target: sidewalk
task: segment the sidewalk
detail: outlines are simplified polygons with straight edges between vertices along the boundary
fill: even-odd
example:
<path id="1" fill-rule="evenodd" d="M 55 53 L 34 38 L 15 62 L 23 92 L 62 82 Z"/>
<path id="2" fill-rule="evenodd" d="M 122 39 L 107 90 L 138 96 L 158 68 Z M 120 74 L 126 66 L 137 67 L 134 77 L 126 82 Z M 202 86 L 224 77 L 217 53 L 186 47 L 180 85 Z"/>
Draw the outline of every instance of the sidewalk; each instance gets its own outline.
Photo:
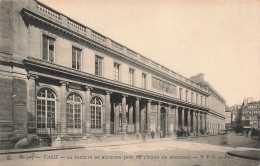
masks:
<path id="1" fill-rule="evenodd" d="M 16 149 L 0 150 L 0 155 L 12 154 L 27 153 L 45 151 L 51 151 L 62 150 L 75 149 L 88 148 L 99 147 L 114 146 L 123 145 L 134 144 L 138 144 L 152 142 L 166 141 L 176 139 L 171 137 L 172 138 L 165 138 L 161 139 L 157 138 L 158 139 L 153 139 L 141 140 L 143 139 L 137 140 L 132 140 L 114 141 L 99 142 L 89 141 L 83 141 L 71 142 L 65 145 L 57 145 L 57 144 L 51 147 L 41 147 L 37 148 L 21 149 Z"/>
<path id="2" fill-rule="evenodd" d="M 233 156 L 247 159 L 256 160 L 260 161 L 260 151 L 251 150 L 248 150 L 244 151 L 231 151 L 227 152 L 227 154 Z"/>

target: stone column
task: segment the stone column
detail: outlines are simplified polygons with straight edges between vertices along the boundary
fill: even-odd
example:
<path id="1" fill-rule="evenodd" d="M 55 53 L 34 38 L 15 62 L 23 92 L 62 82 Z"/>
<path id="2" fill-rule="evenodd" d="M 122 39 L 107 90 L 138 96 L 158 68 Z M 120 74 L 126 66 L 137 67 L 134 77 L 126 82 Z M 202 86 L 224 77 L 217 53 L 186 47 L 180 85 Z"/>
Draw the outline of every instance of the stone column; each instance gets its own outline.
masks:
<path id="1" fill-rule="evenodd" d="M 207 113 L 205 113 L 205 129 L 206 133 L 210 132 L 208 130 L 208 126 Z"/>
<path id="2" fill-rule="evenodd" d="M 133 106 L 132 99 L 129 103 L 129 125 L 133 125 Z"/>
<path id="3" fill-rule="evenodd" d="M 201 116 L 201 120 L 202 126 L 201 124 L 201 128 L 205 133 L 205 123 L 204 121 L 205 119 L 203 110 Z"/>
<path id="4" fill-rule="evenodd" d="M 150 112 L 151 114 L 151 100 L 148 100 L 147 103 L 147 130 L 149 135 L 151 132 L 151 117 Z"/>
<path id="5" fill-rule="evenodd" d="M 140 128 L 141 126 L 140 131 L 143 132 L 145 128 L 145 117 L 146 107 L 143 102 L 141 102 L 140 107 L 140 117 L 141 115 L 140 120 Z"/>
<path id="6" fill-rule="evenodd" d="M 167 109 L 167 135 L 170 136 L 171 134 L 171 105 L 169 105 Z"/>
<path id="7" fill-rule="evenodd" d="M 196 133 L 196 123 L 195 110 L 193 110 L 193 133 Z"/>
<path id="8" fill-rule="evenodd" d="M 200 111 L 198 111 L 198 133 L 200 133 L 201 125 L 201 124 L 200 121 L 201 123 L 200 116 Z"/>
<path id="9" fill-rule="evenodd" d="M 114 128 L 115 132 L 113 133 L 118 134 L 119 130 L 119 121 L 120 123 L 119 119 L 119 115 L 120 105 L 117 101 L 114 106 L 115 108 L 114 107 L 115 115 L 114 124 Z"/>
<path id="10" fill-rule="evenodd" d="M 190 133 L 191 129 L 191 121 L 190 110 L 188 107 L 187 114 L 187 131 L 189 131 Z"/>
<path id="11" fill-rule="evenodd" d="M 140 122 L 139 124 L 140 118 L 139 116 L 140 112 L 140 98 L 137 97 L 136 99 L 135 106 L 135 120 L 136 134 L 139 134 L 140 130 Z"/>
<path id="12" fill-rule="evenodd" d="M 66 87 L 69 83 L 64 81 L 60 81 L 61 85 L 60 90 L 60 117 L 59 116 L 60 122 L 61 130 L 60 134 L 62 135 L 66 135 L 67 134 L 66 125 Z"/>
<path id="13" fill-rule="evenodd" d="M 125 134 L 126 132 L 127 123 L 126 112 L 126 99 L 127 95 L 122 95 L 122 109 L 121 107 L 122 113 L 122 133 Z"/>
<path id="14" fill-rule="evenodd" d="M 175 132 L 179 130 L 179 119 L 178 108 L 180 107 L 176 106 L 175 115 Z"/>
<path id="15" fill-rule="evenodd" d="M 28 77 L 27 96 L 27 106 L 28 112 L 27 110 L 28 116 L 28 134 L 32 133 L 36 133 L 36 101 L 36 79 L 38 79 L 38 76 L 29 74 L 26 76 Z"/>
<path id="16" fill-rule="evenodd" d="M 86 92 L 85 103 L 85 118 L 84 116 L 85 120 L 85 130 L 87 135 L 91 134 L 91 108 L 90 104 L 91 100 L 90 102 L 91 98 L 91 92 L 92 88 L 87 86 L 84 88 L 86 88 Z"/>
<path id="17" fill-rule="evenodd" d="M 182 108 L 182 115 L 181 119 L 182 117 L 181 124 L 182 129 L 184 129 L 184 114 L 185 108 Z"/>
<path id="18" fill-rule="evenodd" d="M 110 96 L 111 92 L 107 91 L 106 90 L 106 94 L 105 99 L 106 99 L 105 103 L 106 101 L 105 106 L 105 110 L 106 108 L 105 113 L 105 118 L 106 124 L 105 122 L 106 130 L 106 134 L 110 134 L 110 130 L 111 114 L 111 107 Z"/>
<path id="19" fill-rule="evenodd" d="M 160 101 L 159 103 L 158 101 L 157 110 L 157 133 L 160 138 L 161 125 L 160 127 L 161 110 Z"/>

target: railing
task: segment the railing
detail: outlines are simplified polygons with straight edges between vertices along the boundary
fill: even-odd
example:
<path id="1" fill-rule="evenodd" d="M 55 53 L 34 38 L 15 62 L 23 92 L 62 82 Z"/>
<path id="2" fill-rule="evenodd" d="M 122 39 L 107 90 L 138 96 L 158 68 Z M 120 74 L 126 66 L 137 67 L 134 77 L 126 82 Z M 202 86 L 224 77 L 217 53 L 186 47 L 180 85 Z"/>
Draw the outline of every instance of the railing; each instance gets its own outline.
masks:
<path id="1" fill-rule="evenodd" d="M 99 34 L 93 31 L 92 30 L 92 35 L 94 38 L 104 42 L 106 42 L 106 38 Z"/>
<path id="2" fill-rule="evenodd" d="M 85 27 L 82 25 L 70 19 L 68 19 L 68 25 L 69 25 L 75 28 L 84 32 L 86 32 L 86 27 Z"/>
<path id="3" fill-rule="evenodd" d="M 36 0 L 37 4 L 37 10 L 45 14 L 46 14 L 51 17 L 56 19 L 60 19 L 60 14 L 54 10 L 53 10 L 50 8 L 44 5 L 37 1 Z"/>
<path id="4" fill-rule="evenodd" d="M 163 66 L 162 67 L 159 63 L 155 62 L 144 56 L 140 55 L 140 60 L 144 61 L 146 63 L 151 63 L 151 65 L 157 69 L 159 69 L 159 68 L 164 71 L 169 73 L 176 78 L 177 78 L 182 81 L 184 81 L 189 84 L 197 88 L 207 92 L 207 89 L 203 88 L 205 87 L 202 87 L 188 79 Z M 47 15 L 55 19 L 56 19 L 60 20 L 62 14 L 56 11 L 36 0 L 37 6 L 37 10 L 42 13 Z M 68 22 L 67 23 L 69 26 L 74 28 L 83 32 L 87 32 L 87 27 L 67 17 Z M 93 38 L 94 39 L 99 41 L 106 42 L 106 37 L 90 29 L 91 34 Z M 123 50 L 124 50 L 124 46 L 121 45 L 113 41 L 111 41 L 112 49 Z M 137 56 L 138 54 L 137 53 L 127 48 L 126 49 L 127 50 L 126 52 L 127 54 L 135 57 L 139 57 Z"/>
<path id="5" fill-rule="evenodd" d="M 112 41 L 111 43 L 113 44 L 111 45 L 118 49 L 123 50 L 123 46 L 120 45 Z"/>

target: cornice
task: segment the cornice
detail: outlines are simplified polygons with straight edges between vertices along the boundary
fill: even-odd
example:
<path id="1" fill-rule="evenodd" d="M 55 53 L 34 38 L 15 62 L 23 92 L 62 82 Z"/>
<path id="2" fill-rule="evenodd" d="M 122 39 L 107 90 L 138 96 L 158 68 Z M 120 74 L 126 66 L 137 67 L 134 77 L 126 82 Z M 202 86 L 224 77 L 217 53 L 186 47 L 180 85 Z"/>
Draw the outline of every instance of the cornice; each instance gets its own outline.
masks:
<path id="1" fill-rule="evenodd" d="M 133 86 L 123 83 L 94 75 L 81 71 L 73 69 L 40 59 L 29 57 L 23 61 L 25 66 L 26 66 L 29 73 L 37 75 L 44 77 L 48 77 L 53 79 L 62 80 L 69 82 L 76 83 L 84 85 L 88 84 L 90 86 L 94 88 L 99 88 L 104 90 L 108 90 L 124 94 L 131 96 L 139 96 L 143 98 L 146 98 L 155 100 L 159 100 L 163 101 L 167 103 L 172 103 L 180 105 L 186 105 L 184 106 L 197 109 L 208 110 L 208 108 L 206 107 L 183 101 L 176 98 L 164 95 L 159 93 Z M 49 74 L 44 74 L 43 71 L 50 71 L 55 74 L 60 76 L 53 76 Z M 77 79 L 81 81 L 81 82 L 74 81 Z M 71 79 L 64 78 L 66 76 Z M 73 80 L 72 78 L 77 78 Z"/>
<path id="2" fill-rule="evenodd" d="M 197 88 L 190 85 L 184 81 L 179 80 L 176 78 L 157 69 L 153 68 L 145 63 L 126 55 L 125 54 L 118 51 L 107 46 L 106 44 L 92 40 L 90 36 L 86 34 L 83 35 L 62 25 L 61 22 L 55 22 L 49 19 L 38 14 L 27 9 L 23 8 L 21 12 L 22 17 L 29 23 L 33 23 L 35 21 L 39 23 L 39 22 L 64 33 L 73 37 L 87 44 L 95 47 L 104 51 L 106 51 L 116 56 L 124 59 L 140 66 L 144 67 L 149 70 L 163 76 L 172 81 L 182 85 L 200 93 L 206 96 L 209 96 L 209 93 Z M 37 26 L 39 26 L 39 24 L 34 24 Z"/>

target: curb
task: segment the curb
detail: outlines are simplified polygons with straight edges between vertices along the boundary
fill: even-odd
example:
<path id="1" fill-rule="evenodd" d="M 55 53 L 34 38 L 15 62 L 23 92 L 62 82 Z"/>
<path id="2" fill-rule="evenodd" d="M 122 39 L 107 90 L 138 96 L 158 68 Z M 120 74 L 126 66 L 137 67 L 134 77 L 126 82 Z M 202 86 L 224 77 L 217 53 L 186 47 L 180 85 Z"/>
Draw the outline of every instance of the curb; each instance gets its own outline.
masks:
<path id="1" fill-rule="evenodd" d="M 237 157 L 242 158 L 254 160 L 256 160 L 260 161 L 260 158 L 256 157 L 249 156 L 243 155 L 232 153 L 232 150 L 231 152 L 227 152 L 228 155 Z"/>

